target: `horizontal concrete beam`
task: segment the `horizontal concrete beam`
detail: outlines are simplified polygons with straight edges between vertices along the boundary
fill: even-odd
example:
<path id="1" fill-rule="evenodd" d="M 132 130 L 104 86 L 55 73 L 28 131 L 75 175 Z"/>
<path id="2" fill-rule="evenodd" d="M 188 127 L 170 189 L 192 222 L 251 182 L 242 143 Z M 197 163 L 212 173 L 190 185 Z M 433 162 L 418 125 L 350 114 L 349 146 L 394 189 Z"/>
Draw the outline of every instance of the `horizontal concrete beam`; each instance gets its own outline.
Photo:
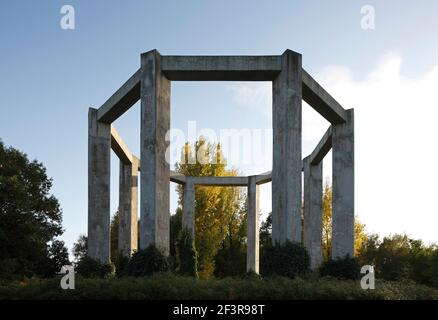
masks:
<path id="1" fill-rule="evenodd" d="M 347 118 L 346 111 L 322 86 L 320 86 L 303 68 L 302 73 L 302 90 L 303 100 L 309 104 L 312 107 L 327 120 L 332 124 L 336 124 L 345 123 Z"/>
<path id="2" fill-rule="evenodd" d="M 135 72 L 133 76 L 129 79 L 99 108 L 97 113 L 98 121 L 109 124 L 113 122 L 118 118 L 137 102 L 140 98 L 140 69 Z"/>
<path id="3" fill-rule="evenodd" d="M 230 176 L 226 177 L 222 176 L 204 176 L 200 177 L 190 177 L 192 178 L 195 185 L 214 186 L 247 186 L 248 184 L 248 177 L 242 177 Z"/>
<path id="4" fill-rule="evenodd" d="M 111 148 L 122 162 L 125 164 L 129 164 L 133 163 L 133 155 L 121 137 L 118 133 L 114 126 L 111 126 Z"/>
<path id="5" fill-rule="evenodd" d="M 281 56 L 162 56 L 162 71 L 169 80 L 190 81 L 272 81 L 278 74 L 281 70 Z"/>
<path id="6" fill-rule="evenodd" d="M 332 126 L 330 126 L 325 133 L 309 157 L 310 159 L 310 163 L 313 165 L 317 165 L 323 160 L 327 153 L 331 150 L 332 146 Z"/>
<path id="7" fill-rule="evenodd" d="M 272 171 L 270 171 L 257 175 L 256 176 L 256 183 L 257 185 L 267 183 L 272 181 Z"/>
<path id="8" fill-rule="evenodd" d="M 179 173 L 172 170 L 170 170 L 170 181 L 175 183 L 182 184 L 182 185 L 186 184 L 186 176 L 183 175 Z"/>

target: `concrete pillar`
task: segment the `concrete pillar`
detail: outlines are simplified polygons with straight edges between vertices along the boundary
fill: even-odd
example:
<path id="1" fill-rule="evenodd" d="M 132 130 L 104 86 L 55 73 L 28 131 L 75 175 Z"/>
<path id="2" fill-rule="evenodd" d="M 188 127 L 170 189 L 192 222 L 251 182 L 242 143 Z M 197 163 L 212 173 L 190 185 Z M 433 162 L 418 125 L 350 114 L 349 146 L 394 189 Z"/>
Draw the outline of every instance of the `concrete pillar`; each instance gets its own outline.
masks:
<path id="1" fill-rule="evenodd" d="M 322 162 L 316 165 L 312 165 L 308 156 L 303 160 L 304 170 L 304 233 L 303 242 L 310 256 L 310 263 L 311 269 L 317 269 L 322 264 L 322 199 L 323 195 L 322 184 Z"/>
<path id="2" fill-rule="evenodd" d="M 272 182 L 272 234 L 273 242 L 283 243 L 287 240 L 295 242 L 301 242 L 301 187 L 302 155 L 301 146 L 302 124 L 302 80 L 301 55 L 290 50 L 286 50 L 282 56 L 282 70 L 273 82 L 273 159 Z"/>
<path id="3" fill-rule="evenodd" d="M 186 183 L 184 186 L 183 205 L 182 220 L 182 224 L 183 228 L 187 228 L 191 233 L 192 239 L 195 240 L 195 186 L 191 177 L 186 177 Z"/>
<path id="4" fill-rule="evenodd" d="M 348 254 L 352 257 L 354 256 L 354 113 L 353 109 L 347 110 L 348 119 L 346 123 L 333 126 L 332 148 L 333 164 L 332 162 L 333 188 L 333 202 L 332 206 L 333 210 L 332 241 L 332 258 L 343 257 Z"/>
<path id="5" fill-rule="evenodd" d="M 141 223 L 140 246 L 143 250 L 152 243 L 165 254 L 169 254 L 169 227 L 170 223 L 169 200 L 169 190 L 170 168 L 165 156 L 170 142 L 165 140 L 170 126 L 170 81 L 166 79 L 161 70 L 161 56 L 158 51 L 153 50 L 141 55 L 141 84 L 140 88 L 141 108 L 141 202 Z"/>
<path id="6" fill-rule="evenodd" d="M 93 259 L 107 263 L 110 259 L 110 164 L 111 142 L 111 134 L 110 125 L 102 123 L 97 121 L 97 110 L 90 107 L 88 117 L 89 117 L 88 136 L 88 256 Z"/>
<path id="7" fill-rule="evenodd" d="M 134 250 L 137 250 L 138 242 L 138 178 L 139 158 L 133 157 L 132 163 L 127 164 L 120 161 L 119 199 L 119 218 L 118 241 L 118 249 L 120 254 L 126 257 L 130 257 Z"/>
<path id="8" fill-rule="evenodd" d="M 252 271 L 259 273 L 259 187 L 256 183 L 256 176 L 250 176 L 248 182 L 247 205 L 247 272 Z"/>

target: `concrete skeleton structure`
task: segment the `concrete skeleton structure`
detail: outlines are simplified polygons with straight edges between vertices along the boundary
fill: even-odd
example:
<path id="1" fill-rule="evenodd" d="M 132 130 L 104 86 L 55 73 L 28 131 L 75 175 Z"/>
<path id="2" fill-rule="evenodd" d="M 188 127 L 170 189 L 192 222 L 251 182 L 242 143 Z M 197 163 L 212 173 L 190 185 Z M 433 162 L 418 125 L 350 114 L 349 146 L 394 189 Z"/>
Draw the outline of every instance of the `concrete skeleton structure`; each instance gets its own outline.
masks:
<path id="1" fill-rule="evenodd" d="M 353 109 L 346 110 L 317 83 L 302 67 L 300 54 L 287 49 L 281 56 L 163 56 L 155 50 L 141 54 L 141 68 L 98 109 L 89 108 L 88 251 L 91 258 L 106 262 L 110 260 L 110 154 L 111 148 L 120 159 L 119 236 L 119 252 L 127 257 L 137 248 L 138 174 L 140 170 L 141 193 L 140 198 L 140 249 L 153 244 L 165 254 L 169 254 L 169 181 L 184 185 L 183 215 L 182 224 L 195 236 L 195 185 L 248 187 L 247 270 L 259 271 L 259 184 L 272 182 L 272 240 L 280 244 L 288 241 L 303 242 L 310 255 L 312 268 L 317 268 L 322 263 L 322 160 L 329 151 L 333 149 L 333 212 L 332 257 L 354 256 L 354 122 Z M 273 81 L 273 171 L 247 177 L 189 177 L 172 172 L 165 156 L 169 143 L 165 137 L 170 127 L 170 97 L 171 81 Z M 303 160 L 301 149 L 302 125 L 302 99 L 332 124 L 313 152 Z M 141 132 L 140 137 L 141 153 L 139 158 L 132 154 L 111 124 L 139 100 L 141 100 Z M 304 230 L 301 230 L 302 212 L 302 172 L 304 172 Z"/>

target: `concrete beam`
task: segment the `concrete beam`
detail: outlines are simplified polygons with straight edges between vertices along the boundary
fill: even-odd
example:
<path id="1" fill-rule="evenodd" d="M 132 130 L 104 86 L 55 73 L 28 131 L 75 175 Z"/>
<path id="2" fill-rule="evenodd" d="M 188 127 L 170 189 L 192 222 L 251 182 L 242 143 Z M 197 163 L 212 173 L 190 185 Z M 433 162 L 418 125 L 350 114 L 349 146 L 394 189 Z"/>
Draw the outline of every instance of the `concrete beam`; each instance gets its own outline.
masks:
<path id="1" fill-rule="evenodd" d="M 281 56 L 162 56 L 162 69 L 168 80 L 193 81 L 272 81 L 281 71 Z"/>
<path id="2" fill-rule="evenodd" d="M 170 181 L 175 183 L 183 185 L 186 184 L 186 176 L 183 175 L 179 173 L 172 170 L 170 170 Z"/>
<path id="3" fill-rule="evenodd" d="M 154 50 L 141 55 L 141 160 L 141 223 L 140 246 L 142 250 L 152 244 L 168 256 L 169 251 L 169 242 L 170 222 L 169 199 L 170 166 L 166 159 L 166 151 L 169 145 L 166 135 L 170 128 L 170 93 L 171 89 L 170 82 L 164 75 L 161 68 L 161 56 L 158 51 Z"/>
<path id="4" fill-rule="evenodd" d="M 310 161 L 312 165 L 318 165 L 324 158 L 331 149 L 332 147 L 332 127 L 330 126 L 325 133 L 309 157 L 310 157 Z"/>
<path id="5" fill-rule="evenodd" d="M 139 159 L 135 157 L 132 158 L 132 163 L 127 164 L 120 160 L 119 197 L 119 218 L 118 241 L 118 248 L 119 252 L 122 256 L 129 257 L 138 248 L 138 173 Z"/>
<path id="6" fill-rule="evenodd" d="M 256 183 L 259 184 L 257 185 L 262 184 L 272 181 L 272 171 L 270 171 L 257 175 L 256 176 Z"/>
<path id="7" fill-rule="evenodd" d="M 272 237 L 274 243 L 283 243 L 287 240 L 294 242 L 301 242 L 301 201 L 302 185 L 301 181 L 302 163 L 302 151 L 301 147 L 302 129 L 302 87 L 301 82 L 302 76 L 301 55 L 288 49 L 282 56 L 282 71 L 273 82 L 273 159 L 272 182 Z"/>
<path id="8" fill-rule="evenodd" d="M 90 107 L 88 117 L 89 121 L 88 130 L 88 254 L 90 258 L 106 263 L 110 262 L 110 168 L 111 138 L 110 125 L 102 123 L 97 120 L 97 110 Z"/>
<path id="9" fill-rule="evenodd" d="M 117 131 L 114 126 L 111 125 L 111 147 L 112 149 L 118 157 L 123 163 L 128 165 L 132 163 L 133 161 L 133 155 Z"/>
<path id="10" fill-rule="evenodd" d="M 351 109 L 347 111 L 347 121 L 346 123 L 333 126 L 333 144 L 332 177 L 333 181 L 332 208 L 333 212 L 332 221 L 332 258 L 343 257 L 348 254 L 352 257 L 354 256 L 354 110 Z"/>
<path id="11" fill-rule="evenodd" d="M 322 162 L 312 166 L 310 157 L 306 157 L 303 161 L 304 165 L 304 224 L 303 241 L 304 245 L 307 249 L 310 256 L 310 265 L 313 270 L 319 268 L 322 262 L 322 199 L 323 195 L 322 184 Z"/>
<path id="12" fill-rule="evenodd" d="M 252 271 L 259 274 L 259 187 L 256 183 L 257 179 L 256 176 L 250 176 L 248 182 L 247 205 L 247 268 L 247 272 Z"/>
<path id="13" fill-rule="evenodd" d="M 191 178 L 192 178 L 195 185 L 214 186 L 247 186 L 248 184 L 248 177 L 225 176 L 204 176 L 200 177 L 190 177 Z M 189 178 L 189 177 L 186 177 L 186 179 Z"/>
<path id="14" fill-rule="evenodd" d="M 312 107 L 328 121 L 333 124 L 337 124 L 344 123 L 347 119 L 346 111 L 325 89 L 321 86 L 303 69 L 302 76 L 302 92 L 304 101 L 308 103 Z"/>
<path id="15" fill-rule="evenodd" d="M 141 70 L 139 69 L 98 109 L 97 115 L 98 121 L 109 124 L 113 122 L 118 118 L 137 102 L 140 98 L 140 82 Z"/>
<path id="16" fill-rule="evenodd" d="M 188 177 L 186 180 L 186 183 L 184 187 L 183 202 L 182 222 L 182 226 L 190 231 L 193 240 L 195 237 L 195 185 L 192 177 Z"/>

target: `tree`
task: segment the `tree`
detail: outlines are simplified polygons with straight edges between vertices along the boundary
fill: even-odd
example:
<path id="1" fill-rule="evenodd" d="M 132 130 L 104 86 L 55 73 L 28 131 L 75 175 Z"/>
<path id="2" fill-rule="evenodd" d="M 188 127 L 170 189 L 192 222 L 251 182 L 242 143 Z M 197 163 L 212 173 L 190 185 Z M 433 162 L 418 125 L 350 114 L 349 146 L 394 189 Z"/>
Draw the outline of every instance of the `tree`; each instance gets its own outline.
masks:
<path id="1" fill-rule="evenodd" d="M 331 242 L 332 236 L 332 187 L 327 181 L 324 186 L 323 192 L 322 215 L 322 251 L 324 260 L 328 260 L 331 256 L 331 250 L 332 246 Z M 359 256 L 367 240 L 365 226 L 356 218 L 354 228 L 354 246 L 355 256 Z M 271 244 L 272 220 L 272 213 L 270 213 L 265 221 L 261 223 L 260 234 L 260 248 L 261 252 Z"/>
<path id="2" fill-rule="evenodd" d="M 72 252 L 76 263 L 87 256 L 87 252 L 88 248 L 87 249 L 88 244 L 88 240 L 87 236 L 83 235 L 80 235 L 76 243 L 73 244 L 73 247 Z"/>
<path id="3" fill-rule="evenodd" d="M 47 177 L 46 168 L 36 160 L 29 161 L 27 155 L 11 147 L 6 148 L 1 140 L 0 142 L 0 266 L 0 274 L 22 276 L 43 275 L 47 274 L 47 259 L 53 257 L 54 252 L 50 252 L 49 242 L 53 242 L 55 238 L 63 233 L 62 224 L 62 213 L 58 200 L 50 192 L 53 180 Z M 54 242 L 56 250 L 60 251 L 60 242 Z"/>
<path id="4" fill-rule="evenodd" d="M 327 180 L 323 190 L 323 198 L 322 229 L 322 248 L 324 260 L 328 260 L 331 256 L 332 242 L 332 187 Z M 367 236 L 365 230 L 365 226 L 356 217 L 354 225 L 354 252 L 356 257 L 360 252 L 365 243 Z"/>
<path id="5" fill-rule="evenodd" d="M 117 259 L 119 258 L 118 243 L 118 239 L 119 219 L 119 211 L 117 210 L 112 217 L 110 224 L 110 257 L 111 261 L 115 264 L 117 264 Z"/>
<path id="6" fill-rule="evenodd" d="M 195 190 L 195 246 L 198 253 L 198 267 L 199 277 L 206 278 L 213 276 L 215 268 L 215 258 L 225 238 L 231 234 L 234 242 L 234 235 L 242 220 L 243 222 L 241 208 L 245 200 L 241 188 L 225 187 L 215 187 L 197 186 Z M 226 161 L 223 156 L 219 145 L 208 143 L 202 136 L 193 146 L 194 152 L 187 142 L 183 149 L 180 162 L 176 164 L 176 171 L 187 176 L 237 176 L 237 170 L 226 169 Z M 179 204 L 182 208 L 183 200 L 183 188 L 178 185 L 177 190 L 179 198 Z M 232 231 L 230 221 L 234 221 L 235 225 L 232 223 Z"/>

